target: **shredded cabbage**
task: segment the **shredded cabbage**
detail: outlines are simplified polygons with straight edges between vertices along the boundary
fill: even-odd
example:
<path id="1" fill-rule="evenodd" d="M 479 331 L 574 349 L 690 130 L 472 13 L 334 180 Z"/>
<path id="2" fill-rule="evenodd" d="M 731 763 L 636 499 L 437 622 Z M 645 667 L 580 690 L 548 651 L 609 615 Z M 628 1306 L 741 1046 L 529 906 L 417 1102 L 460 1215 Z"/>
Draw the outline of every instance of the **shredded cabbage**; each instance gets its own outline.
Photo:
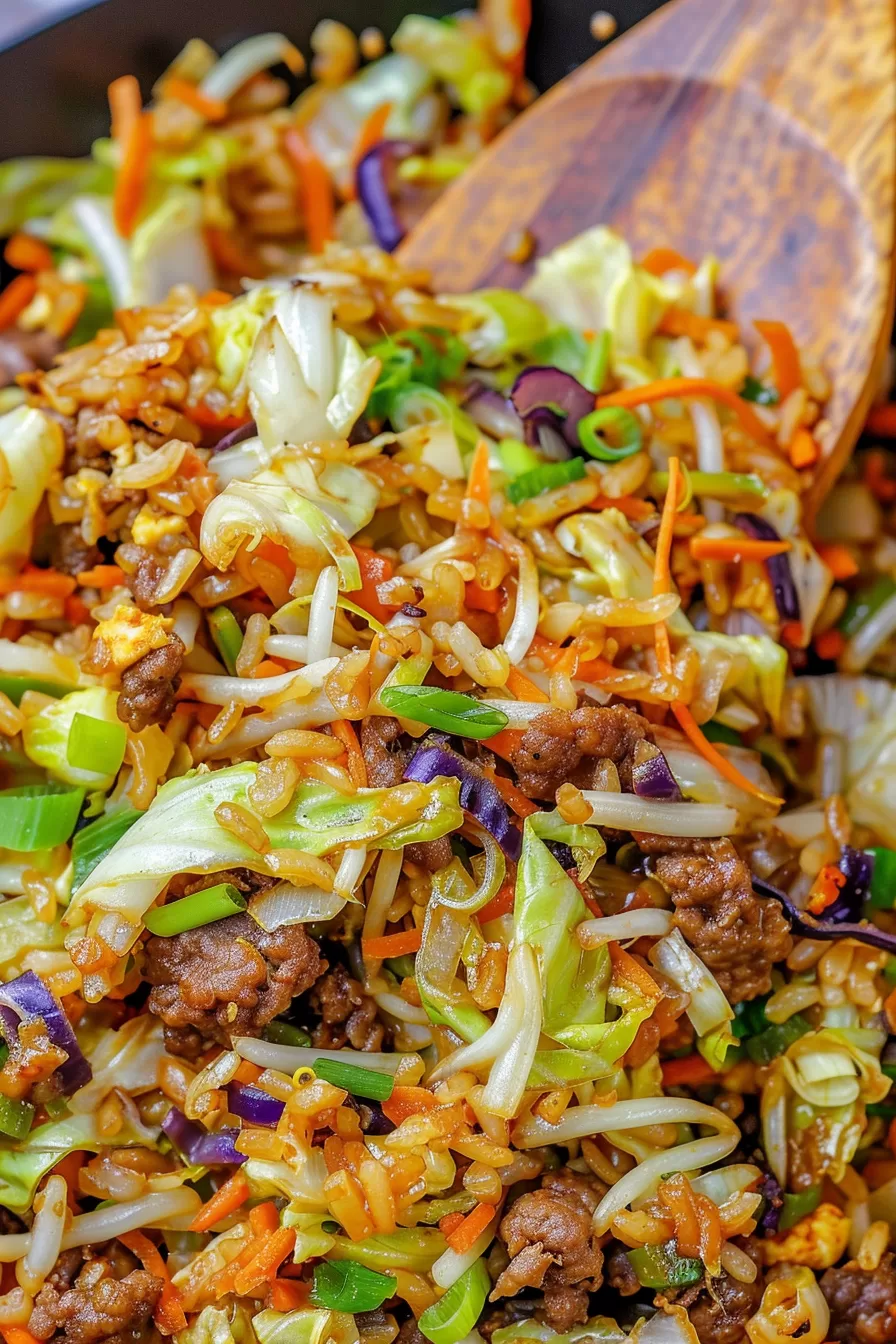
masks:
<path id="1" fill-rule="evenodd" d="M 686 640 L 703 658 L 714 649 L 729 653 L 736 662 L 725 689 L 736 689 L 753 707 L 766 711 L 774 727 L 779 724 L 788 663 L 786 650 L 766 635 L 728 635 L 706 631 L 691 631 Z"/>
<path id="2" fill-rule="evenodd" d="M 535 303 L 516 292 L 498 288 L 487 288 L 463 295 L 440 295 L 439 302 L 467 311 L 477 320 L 477 325 L 464 333 L 462 338 L 469 350 L 471 362 L 484 367 L 500 365 L 510 356 L 528 351 L 547 336 L 550 325 L 545 313 Z"/>
<path id="3" fill-rule="evenodd" d="M 0 976 L 4 980 L 11 979 L 25 968 L 25 958 L 30 954 L 61 949 L 63 945 L 63 931 L 58 920 L 49 923 L 38 919 L 27 896 L 22 895 L 3 900 L 0 904 Z M 36 855 L 22 856 L 29 860 L 28 867 L 34 867 Z M 11 851 L 1 851 L 6 860 Z"/>
<path id="4" fill-rule="evenodd" d="M 176 284 L 191 283 L 200 294 L 215 287 L 215 274 L 203 236 L 202 198 L 199 191 L 185 187 L 172 187 L 167 190 L 159 203 L 140 220 L 130 241 L 130 289 L 122 304 L 128 306 L 162 303 Z"/>
<path id="5" fill-rule="evenodd" d="M 512 86 L 511 77 L 492 53 L 484 39 L 466 27 L 421 15 L 411 14 L 404 17 L 392 39 L 394 51 L 413 57 L 439 80 L 445 82 L 455 94 L 461 110 L 473 116 L 481 116 L 503 105 L 509 96 Z"/>
<path id="6" fill-rule="evenodd" d="M 30 1209 L 40 1179 L 68 1154 L 77 1151 L 99 1152 L 105 1146 L 123 1147 L 136 1144 L 154 1148 L 159 1129 L 141 1126 L 135 1107 L 128 1107 L 122 1125 L 114 1134 L 102 1133 L 95 1113 L 72 1115 L 43 1124 L 32 1130 L 25 1140 L 15 1143 L 8 1139 L 0 1139 L 0 1203 L 14 1211 L 21 1212 Z"/>
<path id="7" fill-rule="evenodd" d="M 251 1313 L 248 1308 L 236 1302 L 225 1308 L 210 1306 L 204 1307 L 189 1327 L 175 1334 L 176 1344 L 256 1344 L 257 1338 L 252 1328 Z"/>
<path id="8" fill-rule="evenodd" d="M 322 1309 L 298 1309 L 285 1313 L 267 1309 L 256 1314 L 252 1320 L 252 1327 L 260 1344 L 356 1344 L 359 1339 L 358 1329 L 353 1314 Z"/>
<path id="9" fill-rule="evenodd" d="M 0 164 L 0 235 L 5 236 L 12 234 L 30 220 L 51 216 L 77 194 L 87 192 L 111 193 L 114 183 L 114 171 L 88 158 L 75 159 L 65 158 L 29 157 L 10 160 Z"/>
<path id="10" fill-rule="evenodd" d="M 555 530 L 561 545 L 573 555 L 582 556 L 600 580 L 600 593 L 615 598 L 649 599 L 653 594 L 654 553 L 633 529 L 622 513 L 614 508 L 605 508 L 598 513 L 576 514 L 565 519 Z M 693 627 L 679 608 L 668 619 L 669 628 L 679 634 L 689 634 Z"/>
<path id="11" fill-rule="evenodd" d="M 0 417 L 0 549 L 0 565 L 16 567 L 30 554 L 32 521 L 52 475 L 62 464 L 64 448 L 61 426 L 38 409 L 21 406 Z"/>
<path id="12" fill-rule="evenodd" d="M 75 715 L 79 713 L 96 720 L 117 725 L 119 721 L 116 711 L 118 694 L 97 686 L 74 691 L 49 704 L 26 720 L 22 733 L 24 751 L 30 760 L 48 770 L 54 777 L 67 783 L 93 789 L 108 790 L 116 776 L 70 765 L 67 756 L 68 739 Z"/>

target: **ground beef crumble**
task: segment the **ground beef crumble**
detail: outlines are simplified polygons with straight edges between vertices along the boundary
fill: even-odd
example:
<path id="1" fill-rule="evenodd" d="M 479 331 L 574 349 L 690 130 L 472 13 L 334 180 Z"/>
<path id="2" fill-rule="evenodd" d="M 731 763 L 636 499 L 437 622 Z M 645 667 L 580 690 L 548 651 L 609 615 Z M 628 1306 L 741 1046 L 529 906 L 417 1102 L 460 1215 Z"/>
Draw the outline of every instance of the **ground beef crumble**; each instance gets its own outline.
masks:
<path id="1" fill-rule="evenodd" d="M 649 727 L 647 720 L 627 707 L 619 705 L 606 708 L 586 706 L 573 710 L 548 709 L 532 721 L 511 757 L 511 763 L 517 775 L 519 788 L 528 797 L 553 800 L 557 789 L 567 781 L 581 788 L 593 787 L 596 762 L 609 759 L 616 765 L 623 789 L 631 789 L 632 757 L 637 743 L 647 738 Z"/>
<path id="2" fill-rule="evenodd" d="M 607 1187 L 590 1173 L 580 1174 L 565 1166 L 543 1175 L 540 1189 L 522 1194 L 512 1205 L 499 1226 L 499 1235 L 512 1259 L 499 1277 L 489 1300 L 515 1296 L 524 1287 L 541 1288 L 545 1296 L 539 1314 L 551 1328 L 561 1333 L 589 1319 L 589 1294 L 599 1288 L 603 1277 L 603 1253 L 592 1231 L 592 1215 Z"/>
<path id="3" fill-rule="evenodd" d="M 361 722 L 360 744 L 367 771 L 369 786 L 373 788 L 388 788 L 402 783 L 407 766 L 417 746 L 402 746 L 398 740 L 402 734 L 401 726 L 395 719 L 382 716 L 370 716 Z M 448 865 L 452 858 L 450 839 L 447 835 L 435 840 L 408 845 L 405 850 L 405 858 L 434 872 Z"/>
<path id="4" fill-rule="evenodd" d="M 163 1287 L 161 1280 L 142 1269 L 132 1267 L 136 1262 L 113 1242 L 107 1252 L 94 1257 L 87 1248 L 63 1252 L 37 1296 L 28 1325 L 30 1333 L 40 1341 L 55 1339 L 64 1344 L 134 1344 L 146 1337 L 148 1323 Z"/>
<path id="5" fill-rule="evenodd" d="M 79 524 L 75 523 L 62 523 L 54 526 L 51 533 L 50 554 L 52 565 L 56 570 L 74 577 L 103 562 L 103 554 L 98 546 L 85 542 Z"/>
<path id="6" fill-rule="evenodd" d="M 267 934 L 248 914 L 239 914 L 168 938 L 151 937 L 145 945 L 144 977 L 152 986 L 147 1007 L 164 1021 L 166 1045 L 172 1052 L 189 1057 L 197 1055 L 212 1042 L 229 1047 L 233 1036 L 259 1036 L 264 1026 L 287 1009 L 294 997 L 309 990 L 327 968 L 316 943 L 301 925 L 288 926 Z M 226 875 L 215 874 L 216 882 Z"/>
<path id="7" fill-rule="evenodd" d="M 770 992 L 772 965 L 786 958 L 793 945 L 787 921 L 778 902 L 754 893 L 749 868 L 728 839 L 708 840 L 675 839 L 663 836 L 639 835 L 638 842 L 643 851 L 655 856 L 654 875 L 669 892 L 676 910 L 675 925 L 713 973 L 731 1004 Z"/>
<path id="8" fill-rule="evenodd" d="M 668 1303 L 683 1307 L 687 1310 L 689 1320 L 702 1344 L 751 1344 L 745 1325 L 760 1307 L 764 1289 L 764 1278 L 761 1269 L 752 1283 L 741 1282 L 725 1272 L 678 1292 L 672 1291 L 657 1296 L 655 1303 L 661 1309 Z M 753 1237 L 735 1238 L 734 1244 L 757 1260 L 758 1249 Z"/>
<path id="9" fill-rule="evenodd" d="M 136 733 L 153 724 L 166 724 L 173 711 L 180 670 L 186 653 L 185 646 L 176 635 L 171 635 L 167 644 L 161 648 L 152 650 L 122 672 L 121 689 L 117 703 L 117 716 Z"/>
<path id="10" fill-rule="evenodd" d="M 377 1004 L 348 973 L 342 965 L 335 965 L 317 983 L 311 992 L 310 1003 L 313 1010 L 321 1019 L 312 1032 L 313 1046 L 324 1049 L 340 1049 L 347 1045 L 362 1051 L 380 1051 L 383 1047 L 387 1029 L 377 1020 Z"/>
<path id="11" fill-rule="evenodd" d="M 842 1344 L 885 1344 L 896 1339 L 896 1319 L 891 1310 L 896 1300 L 896 1258 L 891 1251 L 882 1257 L 876 1271 L 864 1271 L 853 1261 L 842 1267 L 827 1270 L 821 1280 L 821 1288 L 830 1308 L 831 1318 L 826 1337 Z"/>

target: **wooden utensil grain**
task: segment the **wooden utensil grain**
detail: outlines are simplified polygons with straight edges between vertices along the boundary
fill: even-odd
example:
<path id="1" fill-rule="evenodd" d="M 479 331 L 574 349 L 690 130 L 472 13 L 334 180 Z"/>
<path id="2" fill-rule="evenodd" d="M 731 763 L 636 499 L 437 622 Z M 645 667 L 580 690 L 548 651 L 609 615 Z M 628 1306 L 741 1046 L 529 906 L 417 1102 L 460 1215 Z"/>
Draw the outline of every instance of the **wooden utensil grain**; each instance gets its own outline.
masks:
<path id="1" fill-rule="evenodd" d="M 663 244 L 697 259 L 711 251 L 721 259 L 726 311 L 744 325 L 759 317 L 787 321 L 801 347 L 821 360 L 835 387 L 818 435 L 821 452 L 810 493 L 810 511 L 834 481 L 856 441 L 878 383 L 893 314 L 894 178 L 896 174 L 896 7 L 891 0 L 675 0 L 551 90 L 511 125 L 426 215 L 401 246 L 402 261 L 430 269 L 436 289 L 455 293 L 490 284 L 519 288 L 532 269 L 505 260 L 515 236 L 528 227 L 542 254 L 588 227 L 604 222 L 620 229 L 638 255 Z"/>

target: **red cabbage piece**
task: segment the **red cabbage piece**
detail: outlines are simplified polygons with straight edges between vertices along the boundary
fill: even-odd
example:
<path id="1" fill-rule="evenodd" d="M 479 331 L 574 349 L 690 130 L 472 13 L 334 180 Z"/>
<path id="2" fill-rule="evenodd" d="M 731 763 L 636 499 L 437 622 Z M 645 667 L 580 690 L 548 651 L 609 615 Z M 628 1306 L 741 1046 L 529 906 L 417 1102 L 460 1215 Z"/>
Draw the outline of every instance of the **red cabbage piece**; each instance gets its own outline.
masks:
<path id="1" fill-rule="evenodd" d="M 635 763 L 632 768 L 633 793 L 642 798 L 664 801 L 681 801 L 682 797 L 680 789 L 662 752 L 657 751 L 656 755 Z"/>
<path id="2" fill-rule="evenodd" d="M 758 1188 L 758 1192 L 766 1202 L 765 1208 L 761 1220 L 762 1230 L 765 1236 L 773 1236 L 777 1232 L 783 1204 L 783 1192 L 779 1182 L 773 1175 L 767 1174 L 763 1179 Z"/>
<path id="3" fill-rule="evenodd" d="M 527 426 L 530 417 L 536 416 L 536 425 L 548 423 L 557 428 L 571 447 L 579 451 L 578 422 L 594 409 L 595 396 L 571 375 L 553 366 L 533 366 L 523 371 L 516 380 L 510 394 L 511 401 Z"/>
<path id="4" fill-rule="evenodd" d="M 477 380 L 470 385 L 463 407 L 480 429 L 499 439 L 503 438 L 522 439 L 524 430 L 522 421 L 510 401 L 505 398 L 500 391 Z"/>
<path id="5" fill-rule="evenodd" d="M 28 970 L 14 980 L 0 986 L 0 1030 L 9 1045 L 14 1045 L 20 1023 L 41 1019 L 45 1024 L 48 1037 L 53 1044 L 66 1052 L 68 1058 L 55 1072 L 64 1095 L 69 1096 L 84 1086 L 93 1077 L 91 1066 L 83 1055 L 72 1028 L 60 1003 L 35 972 Z"/>
<path id="6" fill-rule="evenodd" d="M 518 861 L 521 850 L 521 832 L 513 825 L 510 812 L 494 783 L 487 779 L 477 767 L 444 744 L 444 739 L 427 736 L 407 766 L 404 779 L 427 783 L 440 776 L 454 777 L 460 781 L 460 802 L 500 844 L 506 855 L 514 861 Z"/>
<path id="7" fill-rule="evenodd" d="M 172 1107 L 162 1122 L 162 1130 L 191 1165 L 211 1166 L 222 1165 L 240 1165 L 247 1160 L 246 1156 L 236 1151 L 235 1141 L 241 1131 L 235 1127 L 226 1127 L 212 1133 L 191 1121 L 177 1107 Z"/>
<path id="8" fill-rule="evenodd" d="M 799 621 L 801 617 L 800 604 L 787 553 L 768 558 L 764 563 L 772 586 L 776 607 L 782 620 L 791 621 Z M 754 539 L 768 541 L 781 541 L 780 536 L 773 526 L 754 513 L 738 513 L 735 517 L 735 524 Z"/>
<path id="9" fill-rule="evenodd" d="M 871 923 L 857 922 L 835 916 L 831 918 L 828 909 L 820 919 L 813 916 L 808 912 L 798 909 L 785 893 L 763 879 L 753 876 L 752 885 L 757 892 L 780 902 L 790 920 L 792 931 L 808 938 L 825 941 L 835 941 L 848 937 L 896 955 L 896 935 L 888 933 Z"/>
<path id="10" fill-rule="evenodd" d="M 253 437 L 257 434 L 257 426 L 255 420 L 250 420 L 245 424 L 224 435 L 212 449 L 214 454 L 230 448 Z"/>
<path id="11" fill-rule="evenodd" d="M 380 140 L 358 162 L 355 173 L 355 182 L 357 195 L 378 245 L 385 251 L 392 252 L 403 239 L 406 230 L 399 217 L 392 199 L 390 181 L 394 164 L 415 152 L 418 147 L 414 142 L 399 140 Z"/>
<path id="12" fill-rule="evenodd" d="M 228 1106 L 231 1113 L 252 1124 L 276 1129 L 285 1107 L 283 1103 L 262 1090 L 253 1086 L 232 1082 L 228 1086 Z"/>

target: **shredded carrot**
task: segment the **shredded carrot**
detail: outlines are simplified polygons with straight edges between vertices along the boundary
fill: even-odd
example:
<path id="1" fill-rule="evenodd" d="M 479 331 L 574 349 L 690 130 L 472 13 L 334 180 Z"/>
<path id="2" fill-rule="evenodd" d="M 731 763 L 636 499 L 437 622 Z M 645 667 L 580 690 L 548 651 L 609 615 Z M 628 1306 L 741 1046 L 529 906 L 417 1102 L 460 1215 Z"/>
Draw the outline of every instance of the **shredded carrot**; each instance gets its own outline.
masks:
<path id="1" fill-rule="evenodd" d="M 111 135 L 120 145 L 125 142 L 142 112 L 142 97 L 137 79 L 132 75 L 124 75 L 108 84 L 107 94 L 111 117 Z"/>
<path id="2" fill-rule="evenodd" d="M 254 1084 L 261 1075 L 262 1069 L 246 1060 L 241 1060 L 234 1076 L 234 1081 L 247 1085 Z"/>
<path id="3" fill-rule="evenodd" d="M 309 246 L 313 252 L 320 253 L 334 236 L 335 205 L 332 182 L 325 166 L 312 149 L 305 135 L 295 126 L 286 131 L 284 138 L 284 147 L 297 172 L 300 194 Z"/>
<path id="4" fill-rule="evenodd" d="M 125 578 L 123 571 L 115 564 L 98 565 L 79 573 L 77 577 L 78 584 L 83 587 L 93 587 L 101 589 L 114 587 L 124 584 Z"/>
<path id="5" fill-rule="evenodd" d="M 488 739 L 488 749 L 503 759 L 511 760 L 513 753 L 518 749 L 520 741 L 523 735 L 523 730 L 515 729 L 505 729 Z"/>
<path id="6" fill-rule="evenodd" d="M 819 657 L 828 661 L 835 661 L 843 651 L 846 645 L 846 639 L 838 629 L 831 629 L 818 635 L 813 642 L 815 650 Z"/>
<path id="7" fill-rule="evenodd" d="M 395 1086 L 389 1098 L 381 1103 L 382 1111 L 393 1124 L 398 1125 L 409 1116 L 436 1108 L 440 1103 L 430 1090 L 418 1086 Z"/>
<path id="8" fill-rule="evenodd" d="M 0 1325 L 0 1333 L 7 1344 L 42 1344 L 30 1331 L 23 1327 L 8 1325 Z"/>
<path id="9" fill-rule="evenodd" d="M 460 1212 L 454 1212 L 446 1215 L 438 1221 L 439 1230 L 446 1236 L 460 1226 L 465 1221 L 465 1215 Z"/>
<path id="10" fill-rule="evenodd" d="M 684 734 L 709 764 L 713 766 L 730 782 L 766 803 L 778 806 L 782 805 L 783 800 L 763 792 L 726 759 L 704 735 L 687 706 L 679 702 L 673 702 L 672 707 L 673 713 Z"/>
<path id="11" fill-rule="evenodd" d="M 361 127 L 352 152 L 352 178 L 345 192 L 346 199 L 355 200 L 356 192 L 354 175 L 358 165 L 368 152 L 384 138 L 385 128 L 392 111 L 392 103 L 387 102 L 378 106 L 372 110 Z"/>
<path id="12" fill-rule="evenodd" d="M 201 297 L 200 302 L 205 305 L 214 307 L 223 306 L 233 301 L 233 295 L 221 289 L 212 289 L 204 293 Z"/>
<path id="13" fill-rule="evenodd" d="M 487 444 L 484 440 L 480 440 L 477 445 L 472 458 L 470 466 L 466 492 L 468 498 L 483 504 L 486 509 L 490 507 L 491 493 L 489 452 Z"/>
<path id="14" fill-rule="evenodd" d="M 42 241 L 28 234 L 19 232 L 13 235 L 6 244 L 4 255 L 6 262 L 16 270 L 35 273 L 53 268 L 53 257 L 50 248 Z"/>
<path id="15" fill-rule="evenodd" d="M 709 1197 L 699 1192 L 692 1191 L 691 1197 L 697 1217 L 699 1230 L 698 1256 L 711 1274 L 718 1274 L 720 1267 L 720 1256 L 722 1244 L 722 1228 L 718 1207 Z"/>
<path id="16" fill-rule="evenodd" d="M 718 561 L 723 563 L 745 561 L 761 561 L 785 553 L 791 549 L 791 543 L 785 540 L 771 541 L 725 537 L 709 537 L 699 534 L 690 539 L 689 547 L 693 559 Z"/>
<path id="17" fill-rule="evenodd" d="M 780 636 L 781 642 L 792 648 L 798 648 L 802 647 L 804 642 L 802 622 L 795 620 L 783 622 L 780 628 Z"/>
<path id="18" fill-rule="evenodd" d="M 394 576 L 394 567 L 391 561 L 370 548 L 353 545 L 352 549 L 358 562 L 361 579 L 361 589 L 352 593 L 352 600 L 370 614 L 382 623 L 388 622 L 394 614 L 394 608 L 386 607 L 380 602 L 377 591 L 378 585 L 386 582 Z"/>
<path id="19" fill-rule="evenodd" d="M 252 674 L 253 678 L 268 678 L 282 675 L 285 669 L 282 664 L 272 659 L 265 659 L 253 669 Z"/>
<path id="20" fill-rule="evenodd" d="M 271 1234 L 259 1239 L 262 1244 L 252 1243 L 258 1247 L 256 1253 L 246 1266 L 239 1271 L 235 1277 L 234 1288 L 238 1296 L 248 1294 L 256 1286 L 274 1278 L 276 1269 L 295 1247 L 296 1233 L 294 1228 L 280 1227 Z"/>
<path id="21" fill-rule="evenodd" d="M 205 1232 L 242 1205 L 249 1196 L 250 1192 L 248 1182 L 241 1171 L 237 1170 L 198 1210 L 189 1227 L 190 1232 Z"/>
<path id="22" fill-rule="evenodd" d="M 278 1209 L 272 1200 L 268 1200 L 253 1207 L 249 1213 L 249 1220 L 252 1231 L 256 1237 L 269 1235 L 276 1231 L 280 1224 Z"/>
<path id="23" fill-rule="evenodd" d="M 479 1202 L 457 1228 L 450 1232 L 446 1237 L 448 1245 L 455 1253 L 462 1254 L 470 1249 L 478 1238 L 495 1218 L 497 1210 L 496 1206 Z"/>
<path id="24" fill-rule="evenodd" d="M 685 271 L 689 276 L 696 274 L 698 267 L 676 250 L 669 247 L 658 247 L 651 250 L 642 260 L 640 264 L 643 269 L 656 276 L 661 276 L 670 271 L 675 270 Z"/>
<path id="25" fill-rule="evenodd" d="M 526 676 L 515 667 L 511 665 L 505 685 L 508 691 L 520 701 L 550 703 L 550 697 Z"/>
<path id="26" fill-rule="evenodd" d="M 515 895 L 513 883 L 507 883 L 501 889 L 496 896 L 477 912 L 477 918 L 480 925 L 501 917 L 513 911 Z"/>
<path id="27" fill-rule="evenodd" d="M 422 931 L 416 928 L 393 934 L 370 938 L 362 938 L 362 953 L 365 958 L 380 960 L 414 953 L 420 949 L 422 938 Z"/>
<path id="28" fill-rule="evenodd" d="M 788 326 L 780 321 L 756 320 L 754 326 L 770 348 L 776 385 L 781 402 L 802 385 L 803 381 L 798 351 Z"/>
<path id="29" fill-rule="evenodd" d="M 499 589 L 483 589 L 477 581 L 473 580 L 467 582 L 465 586 L 465 604 L 470 609 L 495 614 L 501 609 L 501 593 Z"/>
<path id="30" fill-rule="evenodd" d="M 836 902 L 840 893 L 846 882 L 846 876 L 836 865 L 826 864 L 820 869 L 813 882 L 807 903 L 808 910 L 814 915 L 821 915 L 823 911 Z"/>
<path id="31" fill-rule="evenodd" d="M 536 804 L 526 797 L 510 779 L 495 772 L 492 779 L 502 798 L 516 815 L 524 818 L 531 815 L 539 810 Z M 490 745 L 495 739 L 488 739 Z"/>
<path id="32" fill-rule="evenodd" d="M 210 97 L 202 92 L 198 86 L 184 79 L 172 75 L 166 78 L 162 87 L 163 94 L 189 107 L 211 123 L 222 121 L 226 118 L 228 111 L 227 101 Z"/>
<path id="33" fill-rule="evenodd" d="M 683 1175 L 677 1174 L 660 1183 L 657 1193 L 660 1202 L 673 1216 L 676 1228 L 676 1240 L 679 1256 L 698 1256 L 700 1252 L 700 1226 L 689 1181 Z"/>
<path id="34" fill-rule="evenodd" d="M 865 425 L 865 432 L 887 438 L 896 438 L 896 402 L 888 402 L 873 407 L 869 413 Z"/>
<path id="35" fill-rule="evenodd" d="M 33 275 L 22 273 L 13 279 L 0 296 L 0 331 L 10 327 L 28 306 L 36 293 L 37 283 Z"/>
<path id="36" fill-rule="evenodd" d="M 149 172 L 150 155 L 152 146 L 152 113 L 142 113 L 135 121 L 122 145 L 122 157 L 116 178 L 113 200 L 113 210 L 116 229 L 122 238 L 129 238 L 132 234 L 143 203 Z"/>
<path id="37" fill-rule="evenodd" d="M 330 726 L 332 734 L 340 740 L 345 747 L 348 759 L 348 772 L 356 788 L 366 788 L 368 784 L 367 767 L 358 740 L 356 732 L 351 723 L 345 720 L 335 720 Z"/>
<path id="38" fill-rule="evenodd" d="M 657 330 L 662 334 L 675 337 L 685 336 L 698 343 L 704 343 L 711 332 L 721 333 L 734 342 L 739 335 L 737 323 L 722 319 L 705 317 L 681 308 L 671 307 L 666 311 Z"/>
<path id="39" fill-rule="evenodd" d="M 647 999 L 654 1002 L 664 997 L 660 987 L 647 970 L 628 952 L 615 941 L 607 944 L 612 965 L 614 978 L 626 980 L 638 990 Z"/>
<path id="40" fill-rule="evenodd" d="M 236 276 L 244 276 L 255 279 L 262 278 L 265 272 L 261 263 L 255 255 L 245 249 L 235 235 L 224 230 L 210 227 L 205 229 L 205 238 L 213 259 L 218 270 Z"/>
<path id="41" fill-rule="evenodd" d="M 677 1086 L 698 1085 L 713 1080 L 717 1076 L 712 1068 L 701 1055 L 695 1053 L 685 1057 L 662 1061 L 662 1078 L 664 1087 Z"/>
<path id="42" fill-rule="evenodd" d="M 820 450 L 816 441 L 808 429 L 801 426 L 794 435 L 790 443 L 788 451 L 791 464 L 795 469 L 803 469 L 814 464 L 818 459 Z"/>
<path id="43" fill-rule="evenodd" d="M 274 1311 L 287 1312 L 304 1308 L 308 1306 L 310 1301 L 310 1287 L 303 1282 L 277 1277 L 272 1282 L 270 1286 L 270 1306 Z"/>
<path id="44" fill-rule="evenodd" d="M 645 385 L 619 390 L 596 398 L 595 407 L 618 406 L 629 408 L 666 399 L 697 397 L 706 397 L 717 401 L 735 413 L 746 431 L 762 446 L 775 450 L 775 442 L 749 404 L 730 389 L 707 377 L 689 377 L 680 376 L 659 379 Z"/>
<path id="45" fill-rule="evenodd" d="M 821 559 L 831 572 L 835 580 L 842 581 L 850 578 L 858 573 L 859 566 L 851 551 L 847 546 L 837 543 L 816 543 L 816 550 Z"/>
<path id="46" fill-rule="evenodd" d="M 654 506 L 646 500 L 633 496 L 622 496 L 618 498 L 613 498 L 603 495 L 597 495 L 586 507 L 592 511 L 601 511 L 607 508 L 615 508 L 631 521 L 641 521 L 655 513 Z"/>
<path id="47" fill-rule="evenodd" d="M 43 570 L 35 568 L 16 575 L 8 576 L 0 576 L 0 595 L 21 591 L 38 593 L 43 595 L 64 598 L 72 594 L 76 586 L 74 578 L 51 569 Z"/>
<path id="48" fill-rule="evenodd" d="M 168 1267 L 158 1250 L 145 1234 L 139 1231 L 119 1234 L 119 1239 L 141 1262 L 146 1270 L 163 1281 L 163 1288 L 153 1315 L 156 1326 L 163 1335 L 171 1335 L 186 1328 L 186 1319 L 179 1292 L 172 1282 Z"/>
<path id="49" fill-rule="evenodd" d="M 668 462 L 668 482 L 656 544 L 653 590 L 654 597 L 669 592 L 671 584 L 670 557 L 681 475 L 680 462 L 677 456 L 671 456 Z M 668 632 L 665 622 L 659 620 L 655 626 L 655 649 L 659 669 L 664 678 L 672 675 L 672 663 Z"/>

